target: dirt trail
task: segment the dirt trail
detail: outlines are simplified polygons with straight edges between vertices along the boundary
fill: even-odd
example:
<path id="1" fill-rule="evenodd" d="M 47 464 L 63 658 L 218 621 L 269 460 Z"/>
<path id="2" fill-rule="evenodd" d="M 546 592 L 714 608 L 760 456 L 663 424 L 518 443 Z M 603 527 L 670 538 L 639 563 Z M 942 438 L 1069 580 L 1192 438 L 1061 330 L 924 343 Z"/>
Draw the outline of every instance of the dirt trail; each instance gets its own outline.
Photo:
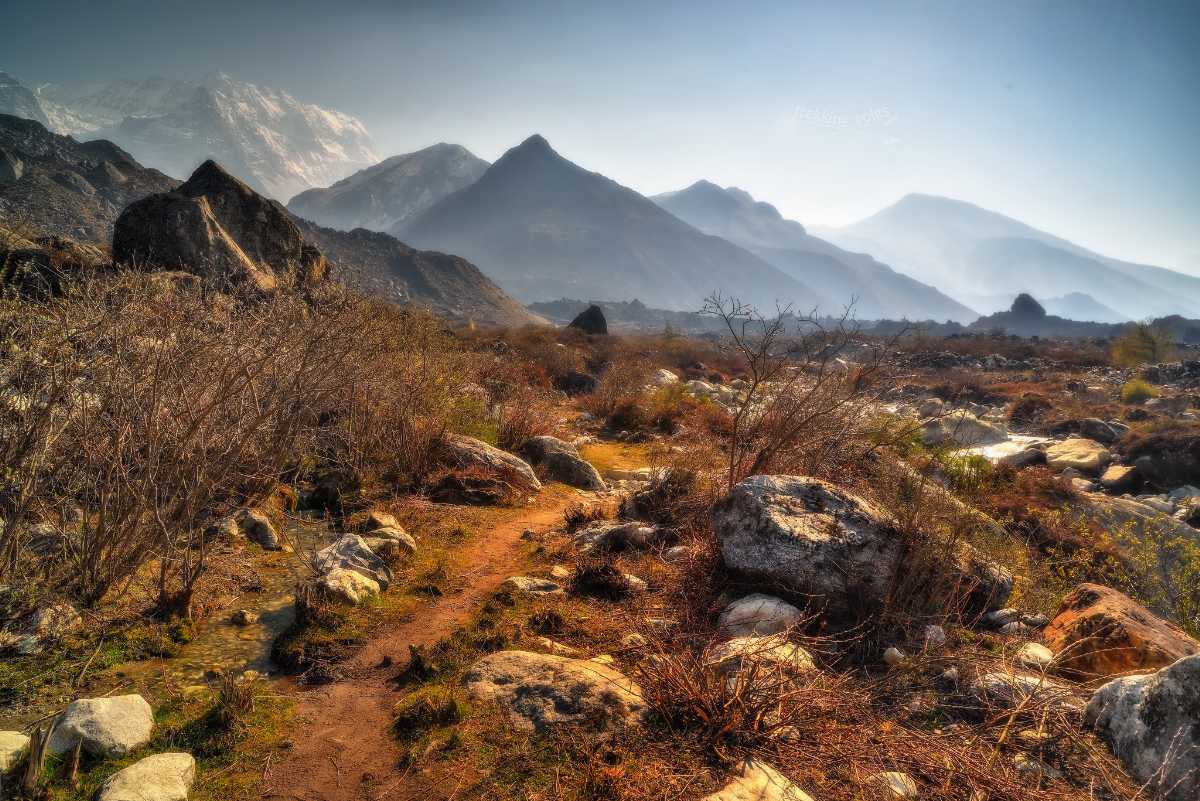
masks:
<path id="1" fill-rule="evenodd" d="M 363 646 L 346 664 L 346 679 L 300 694 L 293 738 L 294 746 L 284 763 L 272 766 L 264 777 L 262 798 L 307 801 L 384 801 L 399 789 L 404 777 L 398 766 L 399 751 L 391 734 L 391 710 L 400 693 L 390 680 L 397 674 L 400 665 L 382 666 L 385 657 L 405 663 L 409 645 L 430 645 L 470 618 L 474 610 L 505 578 L 520 572 L 525 563 L 519 539 L 525 529 L 546 530 L 558 524 L 569 501 L 563 501 L 498 526 L 466 547 L 466 563 L 475 567 L 465 575 L 463 591 L 447 595 L 418 610 L 410 621 L 399 624 Z"/>

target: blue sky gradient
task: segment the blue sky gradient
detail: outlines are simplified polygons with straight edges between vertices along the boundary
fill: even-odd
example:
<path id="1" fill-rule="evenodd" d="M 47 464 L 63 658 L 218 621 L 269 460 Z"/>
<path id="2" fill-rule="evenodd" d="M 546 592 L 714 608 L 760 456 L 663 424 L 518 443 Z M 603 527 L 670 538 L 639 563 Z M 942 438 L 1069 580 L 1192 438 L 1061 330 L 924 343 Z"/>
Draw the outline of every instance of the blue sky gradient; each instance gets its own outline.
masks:
<path id="1" fill-rule="evenodd" d="M 859 219 L 911 192 L 942 194 L 978 203 L 1110 255 L 1200 273 L 1200 2 L 1022 1 L 1002 2 L 675 3 L 327 2 L 180 2 L 68 2 L 7 0 L 0 66 L 26 82 L 148 77 L 197 78 L 218 68 L 238 78 L 288 89 L 299 98 L 351 112 L 365 120 L 385 156 L 442 141 L 458 142 L 490 160 L 534 131 L 544 134 L 563 155 L 648 194 L 680 188 L 700 178 L 740 186 L 806 224 L 843 224 Z"/>

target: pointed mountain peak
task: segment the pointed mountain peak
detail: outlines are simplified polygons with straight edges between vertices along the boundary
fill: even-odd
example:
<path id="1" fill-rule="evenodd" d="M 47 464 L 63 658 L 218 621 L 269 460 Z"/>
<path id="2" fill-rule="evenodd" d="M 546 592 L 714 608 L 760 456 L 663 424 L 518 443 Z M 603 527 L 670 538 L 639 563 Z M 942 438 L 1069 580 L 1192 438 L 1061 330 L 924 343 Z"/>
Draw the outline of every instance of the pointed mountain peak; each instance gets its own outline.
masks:
<path id="1" fill-rule="evenodd" d="M 524 151 L 533 151 L 554 152 L 549 143 L 542 135 L 535 133 L 522 142 L 516 149 Z"/>

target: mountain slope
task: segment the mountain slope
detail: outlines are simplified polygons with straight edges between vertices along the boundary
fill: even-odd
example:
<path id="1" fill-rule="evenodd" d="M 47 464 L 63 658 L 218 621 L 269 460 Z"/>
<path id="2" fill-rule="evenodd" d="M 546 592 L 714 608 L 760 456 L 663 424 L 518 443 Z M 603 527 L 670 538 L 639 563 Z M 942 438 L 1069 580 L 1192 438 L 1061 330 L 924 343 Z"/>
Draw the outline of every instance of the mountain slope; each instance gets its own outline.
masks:
<path id="1" fill-rule="evenodd" d="M 933 288 L 896 272 L 865 254 L 850 253 L 809 234 L 799 222 L 786 219 L 769 203 L 755 201 L 747 192 L 736 188 L 722 188 L 707 181 L 700 181 L 686 189 L 655 196 L 653 200 L 676 216 L 706 233 L 722 237 L 753 252 L 774 266 L 805 283 L 818 288 L 836 304 L 829 312 L 836 313 L 853 300 L 853 315 L 860 319 L 899 318 L 947 320 L 969 322 L 978 316 L 970 309 Z"/>
<path id="2" fill-rule="evenodd" d="M 176 176 L 187 176 L 199 163 L 211 158 L 225 164 L 256 190 L 284 200 L 311 186 L 326 186 L 359 169 L 379 162 L 363 123 L 348 115 L 300 102 L 286 92 L 239 81 L 217 72 L 200 82 L 161 80 L 94 82 L 43 85 L 36 89 L 37 111 L 55 131 L 83 138 L 108 138 L 129 151 L 138 161 Z"/>
<path id="3" fill-rule="evenodd" d="M 1200 309 L 1200 279 L 1161 268 L 1110 259 L 1021 222 L 965 202 L 934 196 L 914 194 L 862 221 L 843 228 L 825 230 L 822 234 L 843 247 L 867 250 L 906 273 L 935 284 L 968 304 L 974 296 L 1012 295 L 1027 290 L 1040 297 L 1079 291 L 1091 295 L 1097 302 L 1128 318 L 1156 317 L 1177 314 L 1194 317 Z"/>
<path id="4" fill-rule="evenodd" d="M 178 182 L 156 170 L 146 168 L 111 142 L 100 140 L 80 143 L 69 137 L 54 134 L 36 121 L 0 114 L 0 216 L 8 227 L 28 228 L 47 234 L 59 234 L 94 243 L 109 244 L 114 221 L 125 206 L 148 195 L 172 189 Z"/>
<path id="5" fill-rule="evenodd" d="M 504 292 L 470 262 L 462 258 L 435 252 L 416 250 L 387 234 L 360 229 L 348 232 L 323 227 L 292 215 L 306 240 L 320 249 L 335 265 L 335 274 L 338 280 L 363 292 L 398 303 L 410 303 L 427 308 L 441 316 L 456 320 L 493 325 L 524 325 L 544 322 Z"/>
<path id="6" fill-rule="evenodd" d="M 375 231 L 387 231 L 428 208 L 446 196 L 478 180 L 490 165 L 459 145 L 440 143 L 416 152 L 392 157 L 356 173 L 326 188 L 309 189 L 292 198 L 287 207 L 293 213 L 322 225 L 341 230 L 364 228 Z"/>
<path id="7" fill-rule="evenodd" d="M 597 173 L 589 172 L 558 155 L 541 136 L 534 136 L 507 152 L 473 184 L 449 196 L 393 231 L 411 245 L 459 254 L 473 262 L 508 291 L 524 302 L 569 297 L 620 300 L 638 298 L 646 304 L 671 309 L 698 309 L 707 295 L 718 290 L 771 310 L 777 301 L 803 308 L 828 304 L 824 297 L 745 250 L 719 238 L 703 234 L 639 194 Z"/>
<path id="8" fill-rule="evenodd" d="M 36 121 L 44 126 L 50 127 L 50 122 L 37 98 L 31 90 L 23 85 L 12 76 L 5 72 L 0 71 L 0 114 L 10 115 Z"/>

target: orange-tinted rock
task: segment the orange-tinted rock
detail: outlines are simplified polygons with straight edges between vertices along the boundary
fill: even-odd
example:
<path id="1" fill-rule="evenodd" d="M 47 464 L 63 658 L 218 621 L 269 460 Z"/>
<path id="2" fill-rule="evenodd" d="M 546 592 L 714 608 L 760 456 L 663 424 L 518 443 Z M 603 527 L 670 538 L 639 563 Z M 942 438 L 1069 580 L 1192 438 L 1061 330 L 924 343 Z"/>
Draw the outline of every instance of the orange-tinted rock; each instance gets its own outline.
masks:
<path id="1" fill-rule="evenodd" d="M 1160 618 L 1119 591 L 1097 584 L 1081 584 L 1064 599 L 1056 616 L 1044 631 L 1044 641 L 1056 653 L 1056 665 L 1059 670 L 1087 676 L 1111 676 L 1138 671 L 1154 670 L 1170 664 L 1185 656 L 1200 653 L 1200 644 L 1177 626 Z"/>

